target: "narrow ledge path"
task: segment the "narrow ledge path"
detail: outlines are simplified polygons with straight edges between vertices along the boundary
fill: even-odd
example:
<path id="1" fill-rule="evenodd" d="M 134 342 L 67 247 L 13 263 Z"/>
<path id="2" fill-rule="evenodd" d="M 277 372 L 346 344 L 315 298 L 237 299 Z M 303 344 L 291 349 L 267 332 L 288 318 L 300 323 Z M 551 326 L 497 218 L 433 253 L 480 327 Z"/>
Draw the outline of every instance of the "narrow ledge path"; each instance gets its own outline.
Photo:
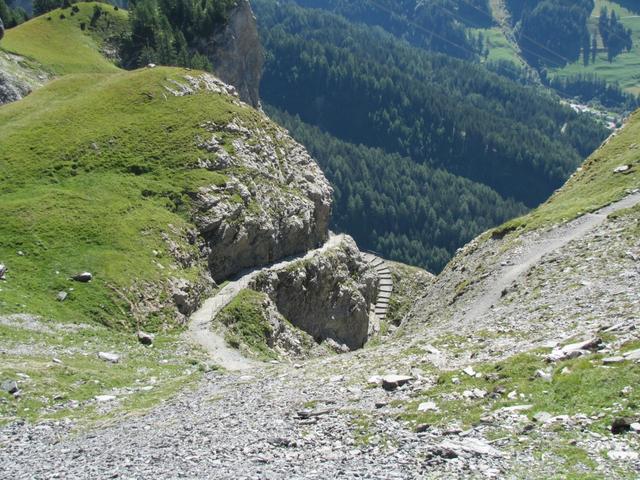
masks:
<path id="1" fill-rule="evenodd" d="M 203 302 L 202 306 L 190 316 L 187 335 L 190 340 L 203 348 L 217 365 L 231 371 L 238 371 L 252 369 L 258 367 L 263 363 L 244 357 L 240 351 L 227 345 L 222 332 L 214 330 L 214 320 L 221 310 L 225 307 L 244 289 L 248 288 L 252 280 L 261 272 L 285 267 L 295 262 L 309 258 L 339 245 L 344 240 L 344 235 L 336 235 L 330 234 L 329 238 L 322 247 L 307 252 L 296 256 L 289 257 L 276 263 L 245 271 L 239 275 L 236 279 L 229 282 L 212 296 Z"/>

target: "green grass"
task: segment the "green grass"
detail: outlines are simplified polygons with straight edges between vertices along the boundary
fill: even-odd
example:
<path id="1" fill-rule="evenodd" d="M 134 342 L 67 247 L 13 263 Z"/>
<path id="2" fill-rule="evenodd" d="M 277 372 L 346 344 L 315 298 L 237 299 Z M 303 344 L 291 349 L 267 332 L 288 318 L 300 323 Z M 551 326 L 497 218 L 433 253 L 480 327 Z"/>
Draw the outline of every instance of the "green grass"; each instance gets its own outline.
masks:
<path id="1" fill-rule="evenodd" d="M 561 77 L 572 76 L 578 74 L 594 74 L 610 82 L 618 82 L 623 89 L 634 94 L 640 94 L 640 18 L 635 14 L 622 7 L 615 2 L 604 0 L 597 0 L 592 16 L 589 20 L 589 29 L 592 35 L 597 35 L 599 50 L 595 63 L 591 63 L 585 67 L 581 59 L 562 68 L 550 69 L 551 74 Z M 612 63 L 608 62 L 606 52 L 603 48 L 601 39 L 598 32 L 598 18 L 601 6 L 606 6 L 611 13 L 612 7 L 619 16 L 625 27 L 632 30 L 633 46 L 630 52 L 623 53 L 616 57 Z"/>
<path id="2" fill-rule="evenodd" d="M 151 348 L 139 344 L 134 335 L 121 333 L 99 326 L 61 327 L 59 322 L 39 320 L 41 330 L 31 331 L 16 325 L 0 325 L 0 341 L 6 351 L 0 369 L 0 379 L 17 379 L 22 396 L 16 399 L 4 392 L 0 392 L 0 424 L 20 418 L 31 421 L 46 418 L 74 418 L 87 422 L 106 417 L 92 400 L 96 395 L 115 394 L 120 400 L 103 405 L 112 408 L 107 417 L 148 408 L 178 391 L 194 384 L 201 376 L 198 352 L 190 357 L 176 354 L 180 339 L 175 334 L 159 335 Z M 99 351 L 112 351 L 122 355 L 118 364 L 107 363 L 96 356 Z M 62 364 L 52 362 L 51 349 Z"/>
<path id="3" fill-rule="evenodd" d="M 199 126 L 210 119 L 223 124 L 238 115 L 249 124 L 260 119 L 254 110 L 232 104 L 227 96 L 203 92 L 182 98 L 169 95 L 164 88 L 169 78 L 178 79 L 188 72 L 173 68 L 157 68 L 110 74 L 87 74 L 69 75 L 53 81 L 21 101 L 0 107 L 0 232 L 0 261 L 8 266 L 9 273 L 0 297 L 0 313 L 26 312 L 76 321 L 99 321 L 105 324 L 127 326 L 127 301 L 114 291 L 114 287 L 121 292 L 132 286 L 156 285 L 160 295 L 164 295 L 163 282 L 170 276 L 197 278 L 200 269 L 177 270 L 162 235 L 166 234 L 185 249 L 196 249 L 186 242 L 185 230 L 191 227 L 191 196 L 200 186 L 225 184 L 225 175 L 197 168 L 198 157 L 206 154 L 196 146 L 196 137 L 211 135 Z M 71 275 L 85 269 L 95 274 L 95 281 L 82 285 L 67 280 Z M 163 314 L 147 320 L 146 328 L 157 329 L 164 325 Z M 66 302 L 54 302 L 57 291 L 75 288 Z"/>
<path id="4" fill-rule="evenodd" d="M 532 408 L 525 413 L 531 417 L 536 413 L 542 411 L 557 415 L 571 415 L 579 413 L 593 415 L 608 411 L 612 413 L 595 422 L 591 428 L 601 433 L 607 432 L 613 417 L 633 415 L 640 403 L 640 392 L 634 390 L 626 397 L 621 396 L 620 391 L 628 385 L 635 385 L 640 374 L 640 365 L 629 362 L 603 368 L 600 355 L 593 355 L 552 365 L 552 382 L 547 382 L 535 375 L 536 370 L 549 368 L 542 353 L 533 352 L 516 355 L 504 361 L 474 367 L 476 371 L 482 373 L 482 378 L 471 377 L 462 372 L 452 371 L 441 374 L 435 387 L 423 393 L 407 404 L 403 417 L 415 423 L 426 423 L 436 425 L 446 425 L 453 421 L 460 421 L 466 427 L 476 424 L 483 415 L 511 405 L 532 404 Z M 452 399 L 451 394 L 460 394 L 475 388 L 491 393 L 500 389 L 504 392 L 497 400 L 488 396 L 482 399 Z M 434 400 L 441 410 L 437 412 L 417 412 L 418 405 L 427 399 Z M 513 390 L 525 398 L 508 399 L 507 394 Z M 451 381 L 456 376 L 460 381 L 457 385 Z M 566 367 L 570 373 L 561 373 Z M 618 405 L 614 414 L 611 409 Z"/>
<path id="5" fill-rule="evenodd" d="M 629 190 L 640 188 L 640 111 L 633 114 L 626 126 L 615 138 L 592 154 L 583 164 L 580 171 L 570 178 L 562 188 L 539 207 L 526 215 L 512 220 L 493 230 L 493 235 L 500 236 L 517 229 L 521 232 L 562 223 L 573 219 L 585 213 L 594 211 L 626 196 Z M 627 163 L 633 166 L 631 174 L 613 174 L 614 168 Z"/>
<path id="6" fill-rule="evenodd" d="M 484 29 L 468 29 L 475 37 L 479 32 L 484 36 L 486 48 L 488 49 L 488 55 L 485 61 L 494 62 L 508 61 L 514 64 L 514 69 L 518 69 L 523 67 L 524 63 L 513 44 L 506 38 L 500 27 L 495 27 Z"/>
<path id="7" fill-rule="evenodd" d="M 118 35 L 127 29 L 127 12 L 122 10 L 115 11 L 113 6 L 103 3 L 78 3 L 79 12 L 72 15 L 72 9 L 58 9 L 20 25 L 7 31 L 4 39 L 0 41 L 0 48 L 6 51 L 24 56 L 34 60 L 55 74 L 113 72 L 119 70 L 115 65 L 101 54 L 101 48 L 110 38 Z M 90 24 L 94 7 L 99 6 L 104 12 L 93 28 Z M 81 24 L 85 24 L 85 30 L 81 30 Z"/>
<path id="8" fill-rule="evenodd" d="M 227 329 L 225 339 L 232 347 L 237 348 L 244 346 L 261 359 L 272 359 L 277 358 L 277 354 L 270 348 L 267 342 L 274 332 L 265 315 L 263 304 L 267 298 L 266 294 L 257 292 L 249 289 L 244 289 L 218 314 L 217 318 Z"/>

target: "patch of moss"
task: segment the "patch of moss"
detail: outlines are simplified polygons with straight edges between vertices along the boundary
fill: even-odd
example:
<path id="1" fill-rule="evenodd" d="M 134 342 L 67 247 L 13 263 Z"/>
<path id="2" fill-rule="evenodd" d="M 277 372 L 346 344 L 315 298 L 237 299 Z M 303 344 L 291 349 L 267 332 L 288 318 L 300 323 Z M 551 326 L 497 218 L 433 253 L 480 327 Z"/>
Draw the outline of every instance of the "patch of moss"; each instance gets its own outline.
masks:
<path id="1" fill-rule="evenodd" d="M 264 309 L 264 303 L 267 298 L 265 294 L 249 289 L 244 289 L 218 314 L 217 319 L 226 327 L 225 340 L 234 348 L 240 348 L 244 346 L 251 352 L 261 359 L 272 359 L 277 358 L 277 354 L 269 347 L 268 342 L 274 333 L 267 319 Z"/>

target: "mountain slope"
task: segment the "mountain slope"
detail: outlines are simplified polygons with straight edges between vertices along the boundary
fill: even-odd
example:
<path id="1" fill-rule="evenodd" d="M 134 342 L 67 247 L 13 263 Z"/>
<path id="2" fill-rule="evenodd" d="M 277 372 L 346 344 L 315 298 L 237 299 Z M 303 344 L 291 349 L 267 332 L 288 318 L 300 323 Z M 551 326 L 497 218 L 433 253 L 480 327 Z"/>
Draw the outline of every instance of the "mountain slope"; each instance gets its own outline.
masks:
<path id="1" fill-rule="evenodd" d="M 74 6 L 76 13 L 73 8 L 57 9 L 7 31 L 5 37 L 0 44 L 0 48 L 8 52 L 28 57 L 54 74 L 116 72 L 118 67 L 102 53 L 114 50 L 112 43 L 127 27 L 127 12 L 122 10 L 114 10 L 113 6 L 103 3 L 79 3 Z"/>
<path id="2" fill-rule="evenodd" d="M 523 205 L 503 198 L 489 187 L 429 166 L 415 163 L 409 158 L 386 153 L 378 149 L 347 143 L 280 111 L 268 107 L 267 111 L 273 119 L 290 130 L 294 138 L 306 146 L 317 160 L 334 188 L 334 211 L 332 223 L 338 231 L 349 232 L 362 248 L 373 250 L 385 258 L 402 261 L 438 272 L 444 267 L 458 248 L 479 233 L 527 210 Z"/>
<path id="3" fill-rule="evenodd" d="M 425 163 L 488 185 L 502 195 L 532 206 L 541 201 L 563 182 L 584 156 L 594 151 L 605 131 L 586 117 L 582 117 L 559 105 L 556 99 L 545 97 L 469 63 L 427 53 L 378 30 L 351 24 L 341 17 L 317 10 L 303 9 L 288 2 L 276 8 L 270 2 L 255 2 L 264 45 L 268 53 L 262 90 L 265 101 L 346 141 L 363 144 L 408 156 L 418 163 Z"/>
<path id="4" fill-rule="evenodd" d="M 171 478 L 177 464 L 186 476 L 290 478 L 292 470 L 301 477 L 382 478 L 564 478 L 627 479 L 636 478 L 640 438 L 631 425 L 638 420 L 640 356 L 637 328 L 640 300 L 637 296 L 640 222 L 639 150 L 633 148 L 640 124 L 637 113 L 626 128 L 583 165 L 584 173 L 528 218 L 546 218 L 548 222 L 501 237 L 486 234 L 464 248 L 433 284 L 426 282 L 400 329 L 389 341 L 357 352 L 291 365 L 273 365 L 241 374 L 209 372 L 196 390 L 185 392 L 146 414 L 74 435 L 74 426 L 62 424 L 49 427 L 13 424 L 0 431 L 8 437 L 6 453 L 11 462 L 0 465 L 0 469 L 45 476 L 63 471 L 67 476 L 81 476 L 86 472 Z M 594 209 L 613 201 L 609 210 L 620 208 L 619 199 L 636 206 L 610 215 L 570 220 L 575 204 L 588 201 L 589 188 L 612 188 L 589 205 Z M 478 310 L 468 308 L 526 260 L 530 251 L 544 254 L 521 271 L 491 308 Z M 632 165 L 631 174 L 613 173 L 619 154 Z M 155 462 L 144 461 L 156 453 Z"/>

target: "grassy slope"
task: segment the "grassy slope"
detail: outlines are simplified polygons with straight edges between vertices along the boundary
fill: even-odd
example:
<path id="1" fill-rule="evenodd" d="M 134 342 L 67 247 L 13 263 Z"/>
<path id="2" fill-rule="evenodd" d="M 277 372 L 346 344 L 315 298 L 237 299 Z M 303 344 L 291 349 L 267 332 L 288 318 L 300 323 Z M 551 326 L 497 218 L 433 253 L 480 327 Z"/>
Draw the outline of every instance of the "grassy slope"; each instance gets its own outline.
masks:
<path id="1" fill-rule="evenodd" d="M 513 220 L 496 229 L 496 233 L 518 229 L 529 230 L 549 226 L 573 219 L 581 214 L 594 211 L 624 197 L 632 189 L 640 188 L 640 111 L 636 111 L 631 117 L 625 128 L 588 158 L 579 170 L 568 181 L 564 186 L 542 205 L 527 215 Z M 623 164 L 632 165 L 631 173 L 625 175 L 613 173 L 614 169 Z"/>
<path id="2" fill-rule="evenodd" d="M 198 136 L 210 135 L 200 127 L 205 121 L 226 122 L 239 115 L 247 124 L 263 118 L 249 108 L 236 106 L 226 96 L 201 92 L 187 97 L 173 97 L 164 88 L 169 79 L 181 79 L 188 72 L 172 67 L 123 72 L 99 53 L 104 40 L 122 25 L 127 15 L 101 3 L 104 13 L 94 30 L 80 30 L 80 23 L 89 19 L 95 4 L 78 4 L 80 13 L 59 19 L 60 10 L 9 30 L 0 48 L 27 57 L 27 62 L 61 76 L 21 101 L 0 107 L 0 263 L 8 266 L 7 280 L 0 282 L 0 379 L 16 379 L 23 394 L 19 400 L 0 391 L 0 424 L 18 418 L 62 417 L 99 418 L 105 409 L 91 400 L 95 395 L 115 393 L 121 399 L 103 406 L 113 415 L 149 406 L 198 379 L 197 351 L 185 356 L 186 349 L 176 332 L 159 334 L 152 349 L 141 346 L 130 332 L 133 326 L 127 303 L 114 289 L 158 287 L 159 295 L 168 276 L 192 278 L 199 274 L 198 266 L 185 270 L 177 265 L 161 236 L 164 232 L 184 249 L 195 249 L 185 241 L 184 231 L 189 225 L 189 194 L 201 185 L 224 184 L 225 176 L 195 167 L 200 151 L 195 144 Z M 143 328 L 151 331 L 173 326 L 173 312 L 147 317 Z M 36 329 L 21 320 L 9 320 L 3 315 L 23 312 L 41 315 Z M 70 281 L 69 276 L 83 269 L 95 273 L 94 281 L 86 285 Z M 96 356 L 98 351 L 116 351 L 123 356 L 118 365 L 106 364 Z M 58 292 L 64 290 L 70 294 L 64 302 L 55 301 Z M 50 361 L 56 355 L 62 364 Z M 151 390 L 138 388 L 152 384 Z"/>
<path id="3" fill-rule="evenodd" d="M 209 120 L 224 122 L 236 115 L 247 117 L 256 115 L 252 110 L 231 104 L 226 96 L 205 93 L 184 97 L 166 96 L 163 86 L 170 77 L 178 78 L 187 72 L 180 69 L 158 68 L 112 74 L 71 75 L 55 81 L 21 101 L 0 108 L 0 218 L 0 257 L 10 270 L 0 303 L 0 313 L 25 311 L 76 320 L 122 321 L 121 307 L 110 285 L 127 288 L 133 281 L 155 282 L 172 275 L 190 276 L 196 272 L 175 272 L 170 269 L 173 262 L 161 237 L 163 232 L 169 235 L 187 227 L 189 196 L 198 186 L 224 183 L 226 177 L 196 167 L 198 155 L 203 153 L 196 147 L 196 136 L 207 134 L 199 125 Z M 68 277 L 81 269 L 92 271 L 97 277 L 91 285 L 75 285 L 69 302 L 51 303 L 57 292 L 70 286 Z M 163 252 L 157 259 L 152 250 Z"/>
<path id="4" fill-rule="evenodd" d="M 92 3 L 78 3 L 79 12 L 72 15 L 72 9 L 58 9 L 7 31 L 5 37 L 0 43 L 0 49 L 27 57 L 39 63 L 54 74 L 101 72 L 114 72 L 119 69 L 99 52 L 106 39 L 127 27 L 127 13 L 121 10 L 115 11 L 111 5 Z M 89 27 L 95 5 L 99 5 L 104 12 L 94 28 Z M 81 23 L 86 24 L 86 31 L 81 31 Z"/>

